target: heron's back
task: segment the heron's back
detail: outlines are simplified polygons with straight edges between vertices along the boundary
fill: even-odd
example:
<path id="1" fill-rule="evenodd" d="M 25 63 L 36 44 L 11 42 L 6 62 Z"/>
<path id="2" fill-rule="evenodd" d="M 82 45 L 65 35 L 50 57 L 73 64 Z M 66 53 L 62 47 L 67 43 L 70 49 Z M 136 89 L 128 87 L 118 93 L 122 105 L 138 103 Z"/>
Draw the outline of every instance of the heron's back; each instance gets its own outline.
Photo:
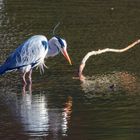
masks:
<path id="1" fill-rule="evenodd" d="M 3 74 L 4 72 L 5 71 L 16 69 L 19 69 L 23 67 L 25 67 L 29 65 L 34 66 L 41 61 L 44 60 L 46 54 L 48 50 L 48 41 L 46 37 L 42 35 L 36 35 L 34 36 L 33 36 L 27 40 L 16 49 L 9 56 L 2 66 L 0 68 L 0 75 L 1 73 L 1 68 L 3 69 L 2 72 Z"/>

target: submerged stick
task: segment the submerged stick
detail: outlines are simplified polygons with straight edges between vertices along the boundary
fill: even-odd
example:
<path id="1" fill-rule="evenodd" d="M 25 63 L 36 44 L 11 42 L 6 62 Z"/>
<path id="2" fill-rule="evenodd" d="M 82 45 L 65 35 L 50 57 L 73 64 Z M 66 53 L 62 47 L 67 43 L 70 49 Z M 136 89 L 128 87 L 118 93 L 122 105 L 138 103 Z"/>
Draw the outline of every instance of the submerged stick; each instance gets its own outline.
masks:
<path id="1" fill-rule="evenodd" d="M 89 57 L 93 55 L 97 55 L 108 52 L 112 52 L 121 53 L 126 51 L 133 47 L 137 44 L 140 43 L 140 39 L 138 39 L 138 40 L 134 42 L 128 46 L 122 49 L 116 49 L 106 48 L 101 50 L 88 52 L 82 60 L 79 68 L 79 75 L 80 79 L 83 79 L 84 77 L 82 73 L 86 64 L 86 62 L 89 58 Z"/>

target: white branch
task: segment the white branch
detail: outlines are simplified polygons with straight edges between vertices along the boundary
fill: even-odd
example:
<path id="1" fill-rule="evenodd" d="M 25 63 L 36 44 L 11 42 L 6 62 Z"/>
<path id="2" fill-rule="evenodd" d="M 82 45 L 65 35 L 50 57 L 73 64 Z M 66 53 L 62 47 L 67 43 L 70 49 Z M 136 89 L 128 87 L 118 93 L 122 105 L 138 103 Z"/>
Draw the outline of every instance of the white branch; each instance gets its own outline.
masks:
<path id="1" fill-rule="evenodd" d="M 137 44 L 140 43 L 140 39 L 138 39 L 138 40 L 134 42 L 128 46 L 122 49 L 114 49 L 106 48 L 102 50 L 88 52 L 83 59 L 82 58 L 81 64 L 79 68 L 79 76 L 83 75 L 82 74 L 82 72 L 85 66 L 86 62 L 89 58 L 90 56 L 95 55 L 96 55 L 108 52 L 112 52 L 121 53 L 126 51 L 133 47 Z"/>

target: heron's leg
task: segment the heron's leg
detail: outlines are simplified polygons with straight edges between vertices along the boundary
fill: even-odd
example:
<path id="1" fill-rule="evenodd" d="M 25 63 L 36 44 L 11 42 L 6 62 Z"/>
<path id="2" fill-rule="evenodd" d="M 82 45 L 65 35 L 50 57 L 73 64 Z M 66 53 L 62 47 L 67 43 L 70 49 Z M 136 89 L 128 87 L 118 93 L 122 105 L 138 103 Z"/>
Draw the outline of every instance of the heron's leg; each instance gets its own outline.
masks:
<path id="1" fill-rule="evenodd" d="M 26 79 L 25 75 L 26 77 L 26 72 L 24 72 L 22 76 L 23 84 L 26 85 L 27 85 Z"/>
<path id="2" fill-rule="evenodd" d="M 32 83 L 32 68 L 29 72 L 29 82 Z"/>

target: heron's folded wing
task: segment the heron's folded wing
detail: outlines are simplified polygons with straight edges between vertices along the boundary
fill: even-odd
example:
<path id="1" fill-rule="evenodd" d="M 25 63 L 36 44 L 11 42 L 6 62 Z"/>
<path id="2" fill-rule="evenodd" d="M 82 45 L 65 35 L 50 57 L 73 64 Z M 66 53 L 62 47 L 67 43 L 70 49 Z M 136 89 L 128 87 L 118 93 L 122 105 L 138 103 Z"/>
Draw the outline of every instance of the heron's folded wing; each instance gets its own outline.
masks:
<path id="1" fill-rule="evenodd" d="M 8 69 L 17 69 L 21 67 L 23 67 L 29 65 L 35 65 L 43 56 L 45 51 L 46 53 L 47 51 L 45 45 L 44 47 L 44 42 L 42 44 L 42 40 L 31 40 L 27 41 L 20 46 L 9 56 L 5 62 L 5 66 L 6 65 Z M 48 41 L 44 40 L 45 41 L 47 42 Z"/>

